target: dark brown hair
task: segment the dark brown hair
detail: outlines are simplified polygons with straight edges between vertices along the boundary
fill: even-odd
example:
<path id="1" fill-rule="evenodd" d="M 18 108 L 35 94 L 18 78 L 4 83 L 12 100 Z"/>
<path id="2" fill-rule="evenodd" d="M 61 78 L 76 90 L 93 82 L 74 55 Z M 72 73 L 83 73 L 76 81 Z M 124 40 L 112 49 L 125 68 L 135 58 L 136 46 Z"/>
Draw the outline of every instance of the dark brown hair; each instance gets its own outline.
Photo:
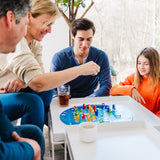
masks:
<path id="1" fill-rule="evenodd" d="M 91 29 L 92 29 L 93 33 L 94 36 L 95 32 L 95 27 L 93 23 L 93 22 L 86 18 L 78 18 L 80 19 L 76 19 L 72 24 L 72 33 L 75 38 L 76 35 L 78 30 L 86 30 L 84 31 Z"/>

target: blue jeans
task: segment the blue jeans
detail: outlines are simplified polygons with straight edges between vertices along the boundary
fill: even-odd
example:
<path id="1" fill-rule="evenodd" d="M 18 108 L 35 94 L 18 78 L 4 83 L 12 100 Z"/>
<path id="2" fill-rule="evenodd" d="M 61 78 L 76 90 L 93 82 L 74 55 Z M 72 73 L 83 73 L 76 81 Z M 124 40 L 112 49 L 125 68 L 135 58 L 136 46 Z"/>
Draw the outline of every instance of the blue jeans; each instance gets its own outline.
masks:
<path id="1" fill-rule="evenodd" d="M 38 95 L 42 98 L 44 105 L 44 123 L 45 121 L 47 125 L 48 123 L 47 124 L 48 116 L 48 112 L 51 101 L 52 101 L 54 89 L 42 92 L 37 92 L 28 87 L 24 89 L 19 90 L 21 91 L 19 92 L 23 92 L 27 93 L 25 92 L 29 93 L 33 93 Z"/>
<path id="2" fill-rule="evenodd" d="M 28 138 L 32 139 L 36 141 L 37 141 L 37 142 L 40 146 L 41 150 L 41 154 L 42 160 L 45 152 L 45 141 L 43 135 L 43 133 L 37 126 L 33 125 L 20 125 L 22 126 L 17 126 L 15 127 L 15 131 L 21 134 L 23 136 L 21 137 Z"/>
<path id="3" fill-rule="evenodd" d="M 23 125 L 14 127 L 2 110 L 1 102 L 0 104 L 0 145 L 0 159 L 7 160 L 15 159 L 18 160 L 22 160 L 20 159 L 27 160 L 31 160 L 34 154 L 32 149 L 31 146 L 24 142 L 16 142 L 14 139 L 13 140 L 11 135 L 13 131 L 16 131 L 19 135 L 23 137 L 32 139 L 37 141 L 40 146 L 41 150 L 41 154 L 42 158 L 41 158 L 42 160 L 44 155 L 45 149 L 45 144 L 43 134 L 41 130 L 37 127 L 33 125 Z"/>
<path id="4" fill-rule="evenodd" d="M 0 101 L 2 105 L 2 107 L 4 111 L 10 120 L 11 121 L 15 120 L 22 117 L 21 124 L 33 124 L 37 126 L 42 130 L 43 130 L 44 122 L 44 104 L 42 100 L 38 95 L 30 93 L 23 93 L 20 92 L 16 93 L 10 93 L 0 94 Z"/>

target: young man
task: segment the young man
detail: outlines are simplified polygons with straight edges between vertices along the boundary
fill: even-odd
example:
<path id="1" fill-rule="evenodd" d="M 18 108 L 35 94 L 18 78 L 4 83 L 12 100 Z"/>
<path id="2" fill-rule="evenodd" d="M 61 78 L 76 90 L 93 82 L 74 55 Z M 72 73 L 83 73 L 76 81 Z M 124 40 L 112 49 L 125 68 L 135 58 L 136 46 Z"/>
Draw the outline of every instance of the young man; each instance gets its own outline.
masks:
<path id="1" fill-rule="evenodd" d="M 109 62 L 107 54 L 103 51 L 92 46 L 91 46 L 93 38 L 95 32 L 95 28 L 93 22 L 85 18 L 81 18 L 76 20 L 75 20 L 72 25 L 72 38 L 74 41 L 74 45 L 62 50 L 55 54 L 52 60 L 50 71 L 53 72 L 63 70 L 71 67 L 78 66 L 79 66 L 90 61 L 94 62 L 100 66 L 100 72 L 95 76 L 81 76 L 75 79 L 68 83 L 71 87 L 71 97 L 83 97 L 90 96 L 94 97 L 101 96 L 109 96 L 109 92 L 111 87 L 111 80 Z M 98 90 L 94 91 L 97 87 L 99 82 L 100 86 Z"/>
<path id="2" fill-rule="evenodd" d="M 4 107 L 1 105 L 1 101 L 3 98 L 3 94 L 0 94 L 0 129 L 0 159 L 7 160 L 22 160 L 20 159 L 27 160 L 40 160 L 44 153 L 44 138 L 42 133 L 38 127 L 29 125 L 28 126 L 24 126 L 14 127 L 8 119 L 8 118 L 4 113 L 2 109 Z M 10 52 L 14 52 L 16 47 L 16 45 L 26 33 L 28 21 L 28 12 L 31 8 L 30 0 L 0 0 L 0 35 L 0 53 L 2 53 L 6 54 Z"/>

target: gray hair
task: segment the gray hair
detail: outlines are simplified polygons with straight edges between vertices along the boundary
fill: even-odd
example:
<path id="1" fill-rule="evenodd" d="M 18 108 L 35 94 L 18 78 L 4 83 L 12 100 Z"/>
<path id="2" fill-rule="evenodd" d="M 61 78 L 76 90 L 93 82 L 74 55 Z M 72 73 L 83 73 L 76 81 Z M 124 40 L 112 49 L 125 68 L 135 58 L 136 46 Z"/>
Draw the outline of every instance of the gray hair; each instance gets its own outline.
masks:
<path id="1" fill-rule="evenodd" d="M 0 0 L 0 18 L 6 15 L 6 14 L 9 10 L 13 12 L 15 16 L 16 22 L 17 23 L 19 23 L 22 17 L 26 16 L 31 9 L 31 0 Z"/>

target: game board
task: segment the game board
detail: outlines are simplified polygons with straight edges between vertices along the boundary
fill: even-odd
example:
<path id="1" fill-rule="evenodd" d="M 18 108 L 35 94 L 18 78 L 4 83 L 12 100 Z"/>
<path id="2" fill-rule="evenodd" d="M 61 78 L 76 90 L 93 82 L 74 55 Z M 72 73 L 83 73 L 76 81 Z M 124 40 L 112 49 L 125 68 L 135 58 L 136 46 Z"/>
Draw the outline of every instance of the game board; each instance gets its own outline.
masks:
<path id="1" fill-rule="evenodd" d="M 112 105 L 106 105 L 103 103 L 101 104 L 86 104 L 88 105 L 83 104 L 82 106 L 75 106 L 64 111 L 60 114 L 60 118 L 62 122 L 68 125 L 80 124 L 81 122 L 85 122 L 89 121 L 100 123 L 112 122 L 125 121 L 131 121 L 133 120 L 133 116 L 131 112 L 124 110 L 118 107 L 119 106 L 114 104 Z"/>

